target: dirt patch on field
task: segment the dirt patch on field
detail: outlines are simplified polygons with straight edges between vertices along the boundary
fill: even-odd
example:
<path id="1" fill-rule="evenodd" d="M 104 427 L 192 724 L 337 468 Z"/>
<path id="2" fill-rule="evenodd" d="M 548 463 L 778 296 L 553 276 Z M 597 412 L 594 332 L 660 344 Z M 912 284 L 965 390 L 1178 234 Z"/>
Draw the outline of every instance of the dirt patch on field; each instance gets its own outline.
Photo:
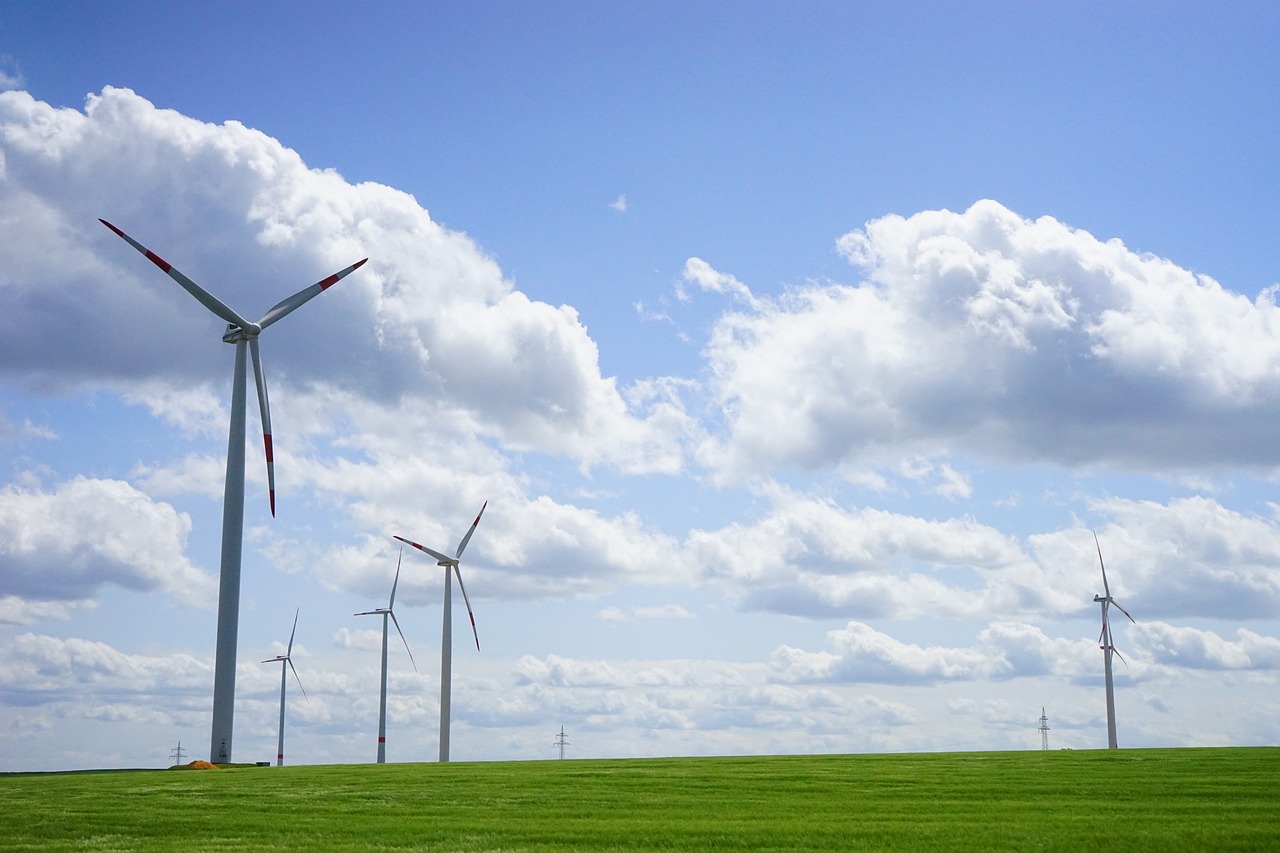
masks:
<path id="1" fill-rule="evenodd" d="M 217 766 L 205 760 L 195 760 L 186 765 L 189 769 L 198 770 L 206 770 L 219 769 Z"/>

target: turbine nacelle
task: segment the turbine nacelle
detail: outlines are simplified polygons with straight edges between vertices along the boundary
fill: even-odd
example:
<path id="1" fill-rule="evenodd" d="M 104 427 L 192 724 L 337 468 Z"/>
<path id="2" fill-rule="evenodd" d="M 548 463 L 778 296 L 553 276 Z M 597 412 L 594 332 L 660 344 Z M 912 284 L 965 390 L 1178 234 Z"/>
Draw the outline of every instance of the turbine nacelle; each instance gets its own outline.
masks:
<path id="1" fill-rule="evenodd" d="M 241 341 L 246 341 L 259 336 L 262 330 L 259 324 L 250 324 L 247 328 L 239 326 L 235 324 L 229 323 L 222 338 L 225 343 L 235 344 Z"/>

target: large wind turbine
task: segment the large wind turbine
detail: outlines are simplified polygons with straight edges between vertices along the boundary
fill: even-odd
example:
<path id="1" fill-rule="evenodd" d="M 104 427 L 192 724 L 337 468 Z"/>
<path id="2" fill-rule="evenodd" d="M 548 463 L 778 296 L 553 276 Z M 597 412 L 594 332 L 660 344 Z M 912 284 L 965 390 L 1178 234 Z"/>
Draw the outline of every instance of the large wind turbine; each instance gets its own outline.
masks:
<path id="1" fill-rule="evenodd" d="M 388 616 L 394 624 L 405 646 L 415 670 L 416 666 L 410 649 L 393 612 L 394 600 L 400 569 L 400 558 L 398 557 L 396 573 L 387 608 L 380 608 L 355 614 L 356 615 L 381 615 L 383 619 L 382 633 L 381 678 L 377 763 L 385 763 L 386 722 L 387 672 L 388 650 Z M 404 553 L 401 547 L 400 557 Z"/>
<path id="2" fill-rule="evenodd" d="M 1115 711 L 1112 661 L 1113 654 L 1123 659 L 1113 645 L 1111 628 L 1108 615 L 1109 606 L 1114 606 L 1134 623 L 1132 616 L 1114 600 L 1110 593 L 1099 543 L 1094 531 L 1095 543 L 1098 553 L 1104 586 L 1104 596 L 1094 596 L 1094 601 L 1100 603 L 1102 623 L 1099 639 L 1100 647 L 1104 652 L 1104 662 L 1108 739 L 1108 749 L 1118 749 Z"/>
<path id="3" fill-rule="evenodd" d="M 280 705 L 277 766 L 283 766 L 284 747 L 285 702 L 287 677 L 286 668 L 292 670 L 305 698 L 306 694 L 291 659 L 291 652 L 295 634 L 298 617 L 298 611 L 296 611 L 286 654 L 261 662 L 266 663 L 282 662 L 282 676 L 280 692 Z"/>
<path id="4" fill-rule="evenodd" d="M 107 221 L 99 219 L 103 224 L 125 240 L 173 279 L 214 314 L 228 323 L 222 341 L 235 345 L 229 438 L 224 493 L 224 503 L 210 759 L 214 763 L 230 763 L 232 751 L 235 675 L 244 512 L 245 421 L 246 397 L 246 348 L 251 353 L 263 431 L 271 513 L 275 514 L 274 462 L 268 396 L 258 345 L 260 333 L 365 263 L 366 258 L 294 294 L 273 307 L 256 323 L 251 323 L 171 265 Z"/>
<path id="5" fill-rule="evenodd" d="M 451 684 L 452 632 L 451 609 L 451 595 L 452 575 L 456 575 L 466 605 L 478 652 L 479 646 L 474 617 L 459 570 L 459 561 L 479 522 L 487 505 L 487 500 L 459 544 L 452 558 L 432 549 L 398 536 L 393 537 L 429 555 L 438 561 L 438 565 L 445 568 L 442 639 L 439 762 L 449 762 L 449 744 Z"/>

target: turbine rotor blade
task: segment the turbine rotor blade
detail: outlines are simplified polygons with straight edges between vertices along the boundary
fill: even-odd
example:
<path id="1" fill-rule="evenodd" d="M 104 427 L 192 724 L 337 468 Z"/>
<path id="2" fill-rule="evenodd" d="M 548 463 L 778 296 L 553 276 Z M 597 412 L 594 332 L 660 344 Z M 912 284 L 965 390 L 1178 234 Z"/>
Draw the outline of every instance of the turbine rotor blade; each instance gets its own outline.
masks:
<path id="1" fill-rule="evenodd" d="M 389 602 L 387 610 L 389 611 L 393 608 L 396 589 L 398 582 L 398 578 L 400 571 L 403 549 L 401 549 L 397 562 L 397 567 Z"/>
<path id="2" fill-rule="evenodd" d="M 1110 603 L 1118 609 L 1136 625 L 1136 621 L 1126 610 L 1113 600 Z"/>
<path id="3" fill-rule="evenodd" d="M 1091 531 L 1095 539 L 1095 545 L 1097 549 L 1104 585 L 1104 594 L 1107 599 L 1110 599 L 1110 594 L 1105 571 L 1105 564 L 1104 564 L 1096 531 Z"/>
<path id="4" fill-rule="evenodd" d="M 411 662 L 416 672 L 416 663 L 414 660 L 406 639 L 393 612 L 389 610 L 387 612 L 395 626 L 405 646 L 406 650 L 410 658 Z"/>
<path id="5" fill-rule="evenodd" d="M 459 587 L 462 592 L 473 631 L 478 652 L 480 649 L 474 616 L 469 601 L 460 573 L 457 563 L 453 563 L 453 570 L 458 581 Z"/>
<path id="6" fill-rule="evenodd" d="M 293 629 L 291 632 L 290 638 L 287 649 L 286 657 L 290 656 L 296 630 L 296 627 L 300 610 L 300 607 L 295 613 L 295 619 L 293 625 Z"/>
<path id="7" fill-rule="evenodd" d="M 426 546 L 411 541 L 399 536 L 392 537 L 400 541 L 428 554 L 439 561 L 443 564 L 452 564 L 454 560 Z"/>
<path id="8" fill-rule="evenodd" d="M 260 356 L 258 338 L 254 336 L 249 338 L 249 345 L 253 366 L 263 432 L 264 447 L 267 470 L 271 514 L 275 518 L 275 488 L 273 443 L 268 393 Z"/>
<path id="9" fill-rule="evenodd" d="M 366 258 L 288 297 L 267 311 L 257 325 L 262 329 L 265 329 L 301 306 L 368 261 Z"/>
<path id="10" fill-rule="evenodd" d="M 292 663 L 291 659 L 286 658 L 289 667 L 293 672 L 296 681 L 305 698 L 309 701 L 305 689 L 302 684 L 294 666 Z"/>
<path id="11" fill-rule="evenodd" d="M 487 499 L 470 527 L 460 542 L 456 551 L 454 559 L 456 560 L 460 558 L 464 550 L 471 538 L 480 520 L 487 505 Z"/>
<path id="12" fill-rule="evenodd" d="M 99 221 L 126 241 L 179 284 L 210 311 L 227 322 L 246 330 L 252 325 L 239 314 L 167 262 L 109 222 L 100 218 Z"/>

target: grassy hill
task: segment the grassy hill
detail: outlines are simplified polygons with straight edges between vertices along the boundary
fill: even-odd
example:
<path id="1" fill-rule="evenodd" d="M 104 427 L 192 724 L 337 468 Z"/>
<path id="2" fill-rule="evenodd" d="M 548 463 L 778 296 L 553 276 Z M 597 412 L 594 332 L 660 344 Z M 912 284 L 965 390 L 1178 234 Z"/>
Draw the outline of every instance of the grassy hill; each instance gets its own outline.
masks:
<path id="1" fill-rule="evenodd" d="M 0 846 L 7 850 L 285 850 L 289 849 L 520 850 L 683 849 L 816 850 L 1280 850 L 1280 749 L 1276 748 L 1203 749 L 546 761 L 534 762 L 360 765 L 0 776 Z"/>

